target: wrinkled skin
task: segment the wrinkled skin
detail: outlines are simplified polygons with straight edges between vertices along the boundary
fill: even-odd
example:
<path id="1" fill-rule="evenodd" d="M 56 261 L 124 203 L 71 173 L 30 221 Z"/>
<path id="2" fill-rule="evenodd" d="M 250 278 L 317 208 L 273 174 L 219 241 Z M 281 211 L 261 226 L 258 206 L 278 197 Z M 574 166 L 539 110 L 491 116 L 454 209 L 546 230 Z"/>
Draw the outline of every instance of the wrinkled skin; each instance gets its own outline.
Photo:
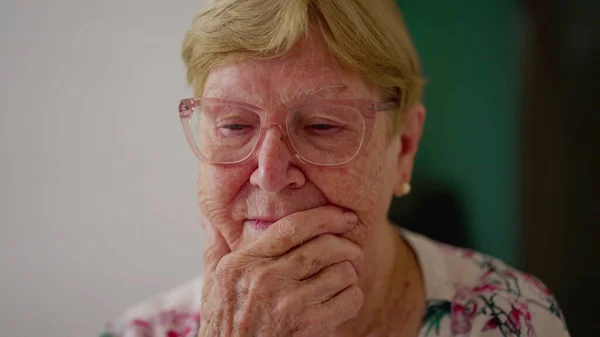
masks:
<path id="1" fill-rule="evenodd" d="M 388 131 L 390 121 L 385 112 L 378 113 L 372 134 L 364 152 L 354 161 L 343 167 L 325 168 L 303 163 L 297 159 L 279 128 L 270 128 L 253 157 L 240 165 L 226 166 L 199 163 L 198 200 L 208 241 L 205 254 L 206 278 L 202 302 L 200 336 L 356 336 L 411 335 L 418 328 L 422 314 L 423 291 L 418 266 L 410 250 L 387 221 L 386 215 L 392 196 L 411 176 L 414 157 L 424 121 L 424 109 L 420 106 L 411 107 L 399 133 L 390 139 Z M 379 90 L 367 84 L 357 74 L 342 70 L 328 53 L 322 41 L 314 35 L 310 40 L 301 42 L 285 57 L 266 61 L 249 61 L 220 68 L 209 74 L 203 96 L 240 100 L 260 107 L 268 112 L 268 122 L 283 123 L 289 106 L 318 99 L 365 99 L 382 100 Z M 275 222 L 265 230 L 259 230 L 247 224 L 246 219 L 271 219 Z M 402 321 L 402 327 L 394 327 L 394 322 Z"/>

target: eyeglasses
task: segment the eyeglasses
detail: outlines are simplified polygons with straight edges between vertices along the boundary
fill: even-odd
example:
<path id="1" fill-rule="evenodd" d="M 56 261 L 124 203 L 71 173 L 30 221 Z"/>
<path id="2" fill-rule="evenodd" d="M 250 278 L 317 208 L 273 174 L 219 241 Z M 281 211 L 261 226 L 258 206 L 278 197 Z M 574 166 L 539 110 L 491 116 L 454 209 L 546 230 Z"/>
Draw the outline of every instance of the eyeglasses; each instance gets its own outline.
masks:
<path id="1" fill-rule="evenodd" d="M 289 110 L 284 124 L 267 122 L 267 113 L 261 108 L 242 102 L 224 99 L 211 98 L 195 99 L 182 99 L 179 106 L 179 114 L 187 141 L 195 154 L 199 159 L 212 164 L 228 165 L 239 164 L 250 158 L 258 147 L 267 131 L 270 127 L 277 126 L 287 135 L 286 141 L 297 157 L 303 162 L 321 166 L 337 166 L 346 164 L 357 157 L 369 140 L 375 120 L 376 112 L 398 108 L 397 102 L 376 102 L 368 99 L 346 100 L 330 100 L 298 106 Z"/>

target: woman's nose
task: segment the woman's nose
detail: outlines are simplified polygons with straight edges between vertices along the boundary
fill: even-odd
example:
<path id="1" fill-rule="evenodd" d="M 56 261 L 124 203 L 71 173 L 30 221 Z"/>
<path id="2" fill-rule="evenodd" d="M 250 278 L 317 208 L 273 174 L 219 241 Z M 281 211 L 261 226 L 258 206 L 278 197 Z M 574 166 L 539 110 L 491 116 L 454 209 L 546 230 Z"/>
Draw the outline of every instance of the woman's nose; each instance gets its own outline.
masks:
<path id="1" fill-rule="evenodd" d="M 304 175 L 297 166 L 293 165 L 296 160 L 294 154 L 288 146 L 285 136 L 284 130 L 280 127 L 271 127 L 265 130 L 266 133 L 257 150 L 257 166 L 250 179 L 250 183 L 266 191 L 276 193 L 288 187 L 293 188 L 299 188 L 305 184 L 306 179 Z"/>

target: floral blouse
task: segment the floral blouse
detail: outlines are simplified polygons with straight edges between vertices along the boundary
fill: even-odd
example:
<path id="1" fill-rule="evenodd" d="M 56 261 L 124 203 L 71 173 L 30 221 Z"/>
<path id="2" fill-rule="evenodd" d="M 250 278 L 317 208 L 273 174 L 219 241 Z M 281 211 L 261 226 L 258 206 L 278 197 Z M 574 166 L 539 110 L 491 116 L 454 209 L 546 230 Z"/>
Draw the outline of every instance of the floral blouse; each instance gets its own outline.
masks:
<path id="1" fill-rule="evenodd" d="M 534 277 L 515 270 L 497 259 L 473 251 L 442 244 L 410 231 L 402 231 L 403 235 L 418 256 L 424 278 L 427 302 L 419 337 L 565 337 L 570 335 L 558 304 L 547 287 Z M 200 277 L 177 288 L 148 300 L 131 309 L 112 323 L 108 324 L 101 337 L 193 337 L 198 327 L 202 281 Z"/>

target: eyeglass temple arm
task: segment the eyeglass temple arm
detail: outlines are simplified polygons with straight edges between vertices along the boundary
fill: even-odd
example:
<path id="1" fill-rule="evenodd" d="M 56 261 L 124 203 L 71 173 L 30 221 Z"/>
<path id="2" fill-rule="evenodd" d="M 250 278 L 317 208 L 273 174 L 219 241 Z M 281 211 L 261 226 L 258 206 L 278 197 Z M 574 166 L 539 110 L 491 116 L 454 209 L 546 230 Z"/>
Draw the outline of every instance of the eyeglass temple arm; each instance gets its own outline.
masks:
<path id="1" fill-rule="evenodd" d="M 374 106 L 374 110 L 377 111 L 381 111 L 392 110 L 398 108 L 398 103 L 394 101 L 390 101 L 388 102 L 384 102 L 376 103 Z"/>

